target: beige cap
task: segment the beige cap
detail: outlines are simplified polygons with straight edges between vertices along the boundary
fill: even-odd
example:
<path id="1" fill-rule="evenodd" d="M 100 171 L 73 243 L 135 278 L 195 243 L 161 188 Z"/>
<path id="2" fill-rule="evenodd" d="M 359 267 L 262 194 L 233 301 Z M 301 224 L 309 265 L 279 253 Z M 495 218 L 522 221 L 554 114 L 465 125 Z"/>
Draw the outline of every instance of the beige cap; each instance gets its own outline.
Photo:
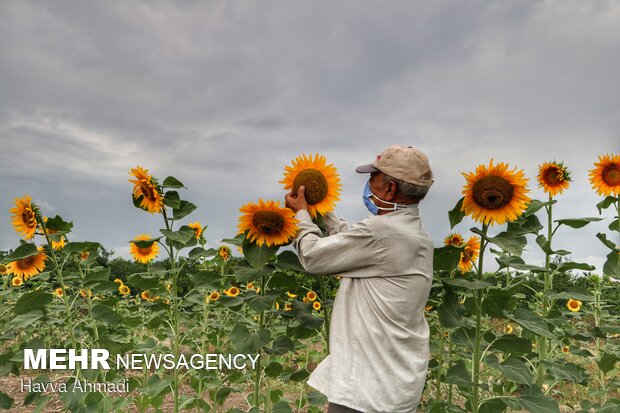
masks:
<path id="1" fill-rule="evenodd" d="M 432 171 L 427 156 L 419 150 L 411 146 L 393 145 L 383 150 L 383 152 L 376 157 L 372 164 L 358 166 L 355 170 L 359 173 L 370 173 L 380 171 L 397 179 L 417 185 L 424 186 L 431 186 L 434 181 Z"/>

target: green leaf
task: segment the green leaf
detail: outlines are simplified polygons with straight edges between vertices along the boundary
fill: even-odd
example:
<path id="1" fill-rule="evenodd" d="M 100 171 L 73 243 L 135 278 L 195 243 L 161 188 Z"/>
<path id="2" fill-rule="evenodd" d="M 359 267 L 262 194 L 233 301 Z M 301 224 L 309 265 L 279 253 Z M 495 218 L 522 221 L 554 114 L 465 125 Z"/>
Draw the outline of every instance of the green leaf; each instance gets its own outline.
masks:
<path id="1" fill-rule="evenodd" d="M 53 300 L 53 295 L 39 289 L 26 293 L 19 298 L 13 309 L 16 314 L 25 314 L 33 310 L 39 310 L 43 308 L 47 305 Z"/>
<path id="2" fill-rule="evenodd" d="M 209 270 L 202 270 L 204 271 L 199 271 L 190 275 L 190 278 L 192 282 L 197 288 L 201 287 L 208 288 L 215 290 L 219 288 L 222 277 L 218 272 Z"/>
<path id="3" fill-rule="evenodd" d="M 481 402 L 479 406 L 478 413 L 501 413 L 505 411 L 507 407 L 504 401 L 500 398 L 489 398 Z"/>
<path id="4" fill-rule="evenodd" d="M 519 324 L 523 327 L 539 335 L 555 340 L 556 338 L 554 334 L 550 331 L 548 326 L 542 317 L 535 313 L 529 310 L 522 308 L 518 308 L 513 316 L 505 312 L 505 316 L 511 319 Z"/>
<path id="5" fill-rule="evenodd" d="M 570 251 L 562 250 L 557 250 L 555 251 L 551 249 L 550 245 L 551 244 L 547 241 L 545 236 L 541 234 L 541 235 L 537 236 L 536 241 L 536 242 L 546 254 L 550 254 L 550 255 L 554 254 L 559 255 L 566 255 L 570 254 Z"/>
<path id="6" fill-rule="evenodd" d="M 537 387 L 532 387 L 538 391 L 533 391 L 527 394 L 524 394 L 518 397 L 518 400 L 523 408 L 527 410 L 532 413 L 560 413 L 559 407 L 557 401 L 550 397 L 543 395 Z"/>
<path id="7" fill-rule="evenodd" d="M 99 320 L 105 323 L 115 325 L 113 324 L 118 324 L 122 321 L 122 317 L 117 314 L 113 309 L 106 305 L 102 304 L 95 304 L 92 308 L 92 314 L 94 318 Z"/>
<path id="8" fill-rule="evenodd" d="M 489 289 L 482 303 L 482 310 L 485 315 L 498 318 L 503 318 L 503 310 L 511 310 L 514 304 L 514 292 L 509 290 L 505 290 L 497 288 Z"/>
<path id="9" fill-rule="evenodd" d="M 138 288 L 142 290 L 149 290 L 158 288 L 160 284 L 160 277 L 154 276 L 150 276 L 139 274 L 131 274 L 127 279 L 127 283 L 132 286 Z"/>
<path id="10" fill-rule="evenodd" d="M 167 191 L 164 196 L 163 203 L 164 205 L 174 209 L 175 208 L 180 208 L 181 206 L 181 200 L 179 195 L 177 191 Z"/>
<path id="11" fill-rule="evenodd" d="M 491 238 L 486 235 L 483 231 L 475 227 L 470 229 L 473 232 L 479 235 L 484 239 L 489 242 L 495 244 L 503 250 L 513 255 L 520 256 L 524 247 L 527 242 L 525 236 L 521 235 L 515 235 L 505 231 L 500 233 L 496 236 Z"/>
<path id="12" fill-rule="evenodd" d="M 188 255 L 189 259 L 194 260 L 196 260 L 205 257 L 211 257 L 215 256 L 218 252 L 214 249 L 206 250 L 204 248 L 200 247 L 195 247 L 190 251 Z"/>
<path id="13" fill-rule="evenodd" d="M 607 259 L 603 267 L 603 274 L 607 276 L 612 277 L 617 279 L 620 278 L 620 254 L 617 252 L 612 252 L 607 255 Z"/>
<path id="14" fill-rule="evenodd" d="M 530 339 L 519 337 L 513 334 L 508 334 L 500 337 L 492 344 L 492 347 L 500 351 L 505 353 L 518 354 L 525 354 L 531 352 L 532 348 L 532 343 Z"/>
<path id="15" fill-rule="evenodd" d="M 451 279 L 444 279 L 442 280 L 444 283 L 455 287 L 468 289 L 475 290 L 487 288 L 493 285 L 493 284 L 485 280 L 481 280 L 469 281 L 465 279 L 461 278 L 453 278 Z"/>
<path id="16" fill-rule="evenodd" d="M 618 355 L 611 353 L 604 353 L 598 361 L 597 359 L 597 364 L 600 370 L 605 374 L 609 373 L 610 371 L 614 369 L 617 362 L 620 361 L 620 357 Z"/>
<path id="17" fill-rule="evenodd" d="M 459 361 L 448 369 L 446 376 L 446 383 L 450 384 L 454 384 L 458 386 L 469 387 L 473 386 L 474 384 L 471 380 L 471 373 L 467 369 L 463 360 L 459 360 Z"/>
<path id="18" fill-rule="evenodd" d="M 269 264 L 257 269 L 251 266 L 247 260 L 241 260 L 236 264 L 235 269 L 235 277 L 238 282 L 247 282 L 253 280 L 259 279 L 271 273 L 275 268 L 273 265 Z"/>
<path id="19" fill-rule="evenodd" d="M 265 374 L 269 377 L 274 378 L 278 377 L 283 370 L 283 366 L 279 363 L 274 361 L 265 367 Z"/>
<path id="20" fill-rule="evenodd" d="M 618 199 L 615 197 L 610 195 L 606 197 L 603 201 L 599 202 L 596 206 L 599 212 L 599 214 L 601 214 L 603 209 L 607 209 L 610 206 L 614 204 L 614 202 Z"/>
<path id="21" fill-rule="evenodd" d="M 464 198 L 465 197 L 462 197 L 451 211 L 448 212 L 449 217 L 450 227 L 451 229 L 461 222 L 465 215 L 465 214 L 462 210 L 462 206 Z"/>
<path id="22" fill-rule="evenodd" d="M 161 395 L 166 394 L 171 391 L 170 386 L 172 382 L 172 377 L 167 377 L 166 379 L 162 380 L 157 374 L 153 374 L 148 378 L 146 386 L 145 392 L 149 397 L 153 398 L 161 394 Z"/>
<path id="23" fill-rule="evenodd" d="M 525 216 L 529 216 L 534 214 L 544 207 L 546 207 L 550 205 L 554 204 L 558 201 L 554 200 L 545 202 L 538 201 L 540 200 L 532 199 L 534 200 L 531 200 L 527 207 L 526 211 L 524 213 Z"/>
<path id="24" fill-rule="evenodd" d="M 245 238 L 245 234 L 241 233 L 243 234 L 239 234 L 234 238 L 226 238 L 221 240 L 220 242 L 225 243 L 232 245 L 241 247 Z"/>
<path id="25" fill-rule="evenodd" d="M 251 266 L 258 269 L 264 267 L 274 256 L 278 250 L 280 246 L 274 245 L 268 247 L 265 243 L 261 246 L 249 241 L 250 240 L 245 239 L 243 243 L 243 253 L 246 259 Z"/>
<path id="26" fill-rule="evenodd" d="M 180 201 L 180 206 L 177 208 L 173 208 L 173 219 L 175 220 L 179 220 L 189 215 L 195 210 L 197 209 L 197 206 L 192 203 L 188 201 L 184 200 Z"/>
<path id="27" fill-rule="evenodd" d="M 499 363 L 495 355 L 489 355 L 485 360 L 489 365 L 499 372 L 502 376 L 509 380 L 519 384 L 531 385 L 533 382 L 533 376 L 526 363 L 518 358 L 511 356 L 501 363 Z"/>
<path id="28" fill-rule="evenodd" d="M 563 262 L 558 268 L 559 273 L 560 272 L 564 272 L 575 269 L 587 271 L 591 271 L 595 270 L 595 267 L 586 263 L 567 262 Z"/>
<path id="29" fill-rule="evenodd" d="M 250 293 L 244 298 L 250 308 L 256 313 L 260 313 L 271 308 L 275 300 L 279 294 L 275 294 L 271 293 L 265 296 L 258 294 Z"/>
<path id="30" fill-rule="evenodd" d="M 11 409 L 14 403 L 14 399 L 9 396 L 8 395 L 1 391 L 0 392 L 0 409 L 8 410 Z"/>
<path id="31" fill-rule="evenodd" d="M 293 413 L 293 411 L 289 405 L 286 401 L 280 400 L 273 405 L 272 409 L 272 413 Z"/>
<path id="32" fill-rule="evenodd" d="M 565 299 L 567 300 L 572 298 L 576 300 L 589 302 L 594 301 L 594 296 L 590 295 L 587 289 L 583 287 L 572 287 L 566 291 L 558 293 L 551 292 L 549 295 L 550 298 L 561 299 Z"/>
<path id="33" fill-rule="evenodd" d="M 454 292 L 453 288 L 446 284 L 445 285 L 445 291 L 443 299 L 443 303 L 439 306 L 438 311 L 439 320 L 444 327 L 451 328 L 455 328 L 461 326 L 462 323 L 461 318 L 465 311 L 465 309 L 463 305 L 459 303 L 458 297 Z"/>
<path id="34" fill-rule="evenodd" d="M 148 248 L 150 247 L 157 241 L 162 238 L 160 237 L 156 238 L 152 238 L 147 240 L 131 240 L 128 242 L 135 245 L 139 248 Z M 164 231 L 166 230 L 161 230 Z"/>
<path id="35" fill-rule="evenodd" d="M 0 262 L 4 263 L 8 263 L 14 261 L 23 259 L 40 254 L 35 244 L 27 243 L 23 243 L 15 249 L 12 253 L 5 257 Z"/>
<path id="36" fill-rule="evenodd" d="M 58 215 L 52 218 L 48 218 L 45 223 L 45 227 L 48 231 L 52 231 L 60 233 L 66 233 L 70 232 L 73 226 L 73 222 L 66 222 Z"/>
<path id="37" fill-rule="evenodd" d="M 516 222 L 509 222 L 507 226 L 507 232 L 515 235 L 536 234 L 540 231 L 543 227 L 536 215 L 532 215 L 534 214 L 528 216 L 524 215 L 519 217 Z"/>
<path id="38" fill-rule="evenodd" d="M 433 261 L 434 271 L 447 271 L 449 272 L 457 268 L 460 261 L 461 254 L 464 249 L 450 245 L 448 245 L 443 247 L 434 249 L 434 257 Z"/>
<path id="39" fill-rule="evenodd" d="M 316 407 L 320 407 L 327 401 L 327 397 L 321 393 L 313 390 L 313 391 L 308 392 L 306 396 L 308 400 L 309 405 L 312 406 Z"/>
<path id="40" fill-rule="evenodd" d="M 162 187 L 167 188 L 186 188 L 180 181 L 175 178 L 171 176 L 169 176 L 165 178 L 163 182 Z"/>
<path id="41" fill-rule="evenodd" d="M 585 217 L 583 218 L 578 218 L 566 219 L 554 220 L 560 225 L 566 225 L 572 228 L 581 228 L 592 222 L 602 221 L 602 218 L 594 217 Z"/>
<path id="42" fill-rule="evenodd" d="M 169 240 L 177 242 L 183 245 L 187 244 L 193 239 L 195 239 L 195 231 L 190 227 L 186 226 L 182 226 L 179 230 L 175 231 L 171 231 L 166 229 L 160 229 L 160 232 Z"/>
<path id="43" fill-rule="evenodd" d="M 565 381 L 577 384 L 587 385 L 588 381 L 588 375 L 585 369 L 572 363 L 561 363 L 557 361 L 553 363 L 549 363 L 548 369 L 557 381 Z"/>
<path id="44" fill-rule="evenodd" d="M 265 349 L 266 354 L 283 354 L 289 351 L 294 351 L 295 347 L 294 343 L 287 335 L 283 335 L 278 337 L 274 340 L 271 349 Z"/>
<path id="45" fill-rule="evenodd" d="M 84 277 L 83 282 L 84 285 L 87 286 L 93 285 L 103 281 L 110 281 L 110 276 L 111 270 L 110 268 L 106 268 L 101 270 L 88 272 Z"/>
<path id="46" fill-rule="evenodd" d="M 68 242 L 63 249 L 63 252 L 69 254 L 87 252 L 95 252 L 100 248 L 101 244 L 97 242 Z"/>
<path id="47" fill-rule="evenodd" d="M 616 244 L 614 243 L 610 240 L 608 240 L 606 234 L 601 233 L 597 233 L 596 236 L 603 244 L 613 251 L 618 251 L 616 247 Z"/>
<path id="48" fill-rule="evenodd" d="M 35 310 L 27 313 L 22 314 L 15 316 L 17 317 L 12 318 L 8 325 L 17 329 L 22 329 L 28 327 L 32 327 L 31 324 L 43 317 L 43 313 L 39 310 Z"/>
<path id="49" fill-rule="evenodd" d="M 301 264 L 297 255 L 294 252 L 286 250 L 288 251 L 284 251 L 277 256 L 277 260 L 275 264 L 278 268 L 286 269 L 291 270 L 302 273 L 305 273 L 305 270 Z"/>
<path id="50" fill-rule="evenodd" d="M 310 372 L 309 371 L 305 369 L 301 369 L 294 372 L 290 375 L 290 379 L 293 381 L 298 381 L 296 382 L 302 381 L 308 378 L 310 374 Z"/>
<path id="51" fill-rule="evenodd" d="M 248 328 L 238 322 L 233 328 L 230 334 L 231 341 L 236 350 L 240 353 L 250 353 L 254 354 L 259 352 L 270 340 L 270 334 L 268 330 L 262 329 L 257 333 L 250 333 Z"/>

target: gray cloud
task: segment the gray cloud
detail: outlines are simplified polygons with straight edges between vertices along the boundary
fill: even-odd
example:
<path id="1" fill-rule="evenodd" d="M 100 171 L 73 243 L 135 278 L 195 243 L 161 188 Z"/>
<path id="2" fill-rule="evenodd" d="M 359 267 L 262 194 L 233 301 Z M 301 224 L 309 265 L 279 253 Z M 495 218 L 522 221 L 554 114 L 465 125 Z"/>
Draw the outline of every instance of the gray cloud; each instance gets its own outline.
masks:
<path id="1" fill-rule="evenodd" d="M 396 142 L 417 145 L 428 153 L 438 180 L 422 207 L 424 218 L 438 245 L 449 231 L 447 213 L 460 197 L 463 173 L 492 158 L 526 170 L 533 197 L 543 197 L 534 180 L 539 162 L 565 159 L 576 181 L 556 206 L 557 217 L 598 215 L 594 205 L 599 199 L 588 186 L 587 173 L 599 153 L 618 152 L 620 95 L 616 91 L 620 60 L 620 5 L 612 0 L 589 3 L 574 1 L 440 1 L 426 2 L 330 1 L 302 2 L 145 2 L 7 1 L 0 3 L 0 48 L 4 60 L 0 68 L 0 175 L 0 249 L 15 247 L 18 239 L 10 226 L 9 211 L 13 198 L 28 193 L 47 210 L 76 221 L 74 239 L 96 239 L 126 255 L 123 245 L 140 232 L 156 233 L 160 220 L 132 208 L 128 170 L 140 163 L 161 178 L 173 174 L 190 188 L 183 196 L 200 206 L 192 217 L 210 225 L 206 235 L 213 241 L 234 235 L 239 205 L 262 198 L 283 199 L 280 181 L 284 165 L 300 153 L 323 153 L 340 171 L 344 189 L 338 212 L 353 221 L 366 215 L 360 196 L 365 177 L 352 172 L 356 164 L 369 162 L 383 147 Z M 593 236 L 607 226 L 599 222 L 579 231 L 563 230 L 557 246 L 574 251 L 574 256 L 599 265 L 606 252 Z M 474 224 L 467 220 L 457 228 L 465 233 Z M 528 257 L 541 260 L 532 243 Z"/>

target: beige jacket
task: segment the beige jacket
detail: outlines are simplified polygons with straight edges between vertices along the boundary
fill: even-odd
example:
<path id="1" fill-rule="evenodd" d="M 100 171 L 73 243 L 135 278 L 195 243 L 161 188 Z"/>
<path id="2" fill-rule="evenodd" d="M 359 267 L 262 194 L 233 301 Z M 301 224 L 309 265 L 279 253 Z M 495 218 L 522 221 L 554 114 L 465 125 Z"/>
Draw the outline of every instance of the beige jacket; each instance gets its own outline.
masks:
<path id="1" fill-rule="evenodd" d="M 423 312 L 431 288 L 434 246 L 432 240 L 422 226 L 417 204 L 408 208 L 380 216 L 370 216 L 351 227 L 331 212 L 324 219 L 330 236 L 323 237 L 306 210 L 296 212 L 300 230 L 294 242 L 301 264 L 309 273 L 341 275 L 340 285 L 334 303 L 329 341 L 330 353 L 314 370 L 307 381 L 309 385 L 326 395 L 329 401 L 368 413 L 414 413 L 420 400 L 426 376 L 429 356 L 429 329 Z"/>

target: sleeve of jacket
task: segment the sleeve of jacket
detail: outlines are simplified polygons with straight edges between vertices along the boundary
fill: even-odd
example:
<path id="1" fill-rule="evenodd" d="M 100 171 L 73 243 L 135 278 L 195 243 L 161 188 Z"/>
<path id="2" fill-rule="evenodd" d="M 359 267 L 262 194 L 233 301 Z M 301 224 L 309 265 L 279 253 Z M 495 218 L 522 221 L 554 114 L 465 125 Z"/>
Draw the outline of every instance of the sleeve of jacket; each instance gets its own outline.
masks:
<path id="1" fill-rule="evenodd" d="M 350 225 L 346 221 L 342 219 L 333 212 L 330 212 L 324 216 L 324 222 L 329 235 L 333 235 L 350 229 Z"/>
<path id="2" fill-rule="evenodd" d="M 347 230 L 322 238 L 320 229 L 313 223 L 309 213 L 305 210 L 299 210 L 295 216 L 298 220 L 299 232 L 293 243 L 297 251 L 300 262 L 308 272 L 318 274 L 335 274 L 357 270 L 377 264 L 373 246 L 373 234 L 366 220 L 361 221 Z"/>

